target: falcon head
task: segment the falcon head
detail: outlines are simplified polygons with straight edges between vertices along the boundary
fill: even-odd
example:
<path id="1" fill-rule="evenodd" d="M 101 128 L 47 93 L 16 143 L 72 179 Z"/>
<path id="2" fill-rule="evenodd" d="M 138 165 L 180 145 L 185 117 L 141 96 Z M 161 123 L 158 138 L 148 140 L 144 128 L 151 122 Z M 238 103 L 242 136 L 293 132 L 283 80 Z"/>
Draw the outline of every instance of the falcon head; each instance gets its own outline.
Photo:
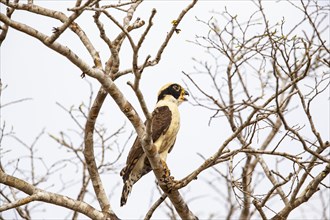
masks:
<path id="1" fill-rule="evenodd" d="M 183 87 L 176 83 L 168 83 L 162 87 L 158 93 L 158 98 L 157 102 L 161 101 L 159 100 L 169 99 L 177 102 L 178 105 L 185 101 L 187 101 L 187 98 L 184 96 L 188 96 L 189 94 Z"/>

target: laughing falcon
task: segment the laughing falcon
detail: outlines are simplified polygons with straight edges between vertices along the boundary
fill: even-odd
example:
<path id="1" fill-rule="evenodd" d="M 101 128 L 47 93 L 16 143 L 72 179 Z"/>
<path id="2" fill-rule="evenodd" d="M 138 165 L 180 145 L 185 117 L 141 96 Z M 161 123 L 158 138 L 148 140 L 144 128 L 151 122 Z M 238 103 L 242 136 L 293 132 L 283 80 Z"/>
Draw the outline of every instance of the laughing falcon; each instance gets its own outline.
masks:
<path id="1" fill-rule="evenodd" d="M 180 125 L 180 116 L 178 107 L 182 102 L 187 100 L 185 96 L 189 94 L 179 84 L 173 83 L 169 83 L 162 87 L 158 93 L 158 100 L 155 109 L 152 114 L 151 125 L 153 142 L 157 149 L 160 156 L 161 160 L 166 161 L 167 155 L 173 148 Z M 137 182 L 140 178 L 152 170 L 151 166 L 147 157 L 143 150 L 140 142 L 137 137 L 127 157 L 126 166 L 121 170 L 120 175 L 122 176 L 124 184 L 120 204 L 122 206 L 126 204 L 128 196 L 132 189 L 133 184 Z"/>

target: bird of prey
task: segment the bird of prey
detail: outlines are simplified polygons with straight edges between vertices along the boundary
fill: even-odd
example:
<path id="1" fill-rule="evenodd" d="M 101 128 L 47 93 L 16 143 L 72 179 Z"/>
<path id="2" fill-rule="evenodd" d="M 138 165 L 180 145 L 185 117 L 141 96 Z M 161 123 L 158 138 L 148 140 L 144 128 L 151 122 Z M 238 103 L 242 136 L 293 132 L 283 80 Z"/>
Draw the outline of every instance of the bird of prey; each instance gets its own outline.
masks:
<path id="1" fill-rule="evenodd" d="M 182 102 L 187 101 L 186 96 L 190 94 L 178 84 L 174 83 L 168 83 L 162 87 L 158 93 L 158 97 L 156 106 L 152 114 L 151 124 L 152 134 L 151 134 L 153 142 L 157 149 L 162 161 L 166 161 L 167 155 L 173 148 L 180 125 L 180 116 L 178 107 Z M 128 155 L 125 167 L 121 170 L 120 175 L 122 176 L 124 184 L 120 204 L 122 206 L 126 204 L 128 196 L 132 189 L 133 184 L 137 182 L 140 178 L 151 171 L 152 169 L 148 159 L 142 148 L 140 141 L 137 136 Z"/>

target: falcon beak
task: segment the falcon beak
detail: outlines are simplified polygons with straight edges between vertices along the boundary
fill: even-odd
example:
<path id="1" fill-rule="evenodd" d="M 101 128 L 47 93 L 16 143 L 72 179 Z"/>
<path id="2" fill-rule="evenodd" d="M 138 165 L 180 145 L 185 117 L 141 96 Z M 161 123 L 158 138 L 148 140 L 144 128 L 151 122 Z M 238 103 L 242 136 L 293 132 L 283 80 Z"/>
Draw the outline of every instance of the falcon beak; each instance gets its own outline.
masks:
<path id="1" fill-rule="evenodd" d="M 185 90 L 183 89 L 182 93 L 182 97 L 183 101 L 188 101 L 188 99 L 184 96 L 189 96 L 189 93 Z"/>

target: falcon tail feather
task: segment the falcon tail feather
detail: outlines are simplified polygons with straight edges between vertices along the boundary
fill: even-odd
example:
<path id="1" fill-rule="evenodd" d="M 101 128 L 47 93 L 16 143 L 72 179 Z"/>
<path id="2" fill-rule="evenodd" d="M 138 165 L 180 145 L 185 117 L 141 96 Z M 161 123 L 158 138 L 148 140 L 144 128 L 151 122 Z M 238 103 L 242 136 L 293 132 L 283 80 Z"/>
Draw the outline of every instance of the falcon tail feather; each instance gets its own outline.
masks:
<path id="1" fill-rule="evenodd" d="M 130 193 L 132 189 L 132 187 L 134 183 L 135 182 L 133 182 L 129 179 L 125 181 L 123 188 L 120 202 L 120 206 L 122 206 L 126 204 L 128 197 L 128 196 Z"/>

